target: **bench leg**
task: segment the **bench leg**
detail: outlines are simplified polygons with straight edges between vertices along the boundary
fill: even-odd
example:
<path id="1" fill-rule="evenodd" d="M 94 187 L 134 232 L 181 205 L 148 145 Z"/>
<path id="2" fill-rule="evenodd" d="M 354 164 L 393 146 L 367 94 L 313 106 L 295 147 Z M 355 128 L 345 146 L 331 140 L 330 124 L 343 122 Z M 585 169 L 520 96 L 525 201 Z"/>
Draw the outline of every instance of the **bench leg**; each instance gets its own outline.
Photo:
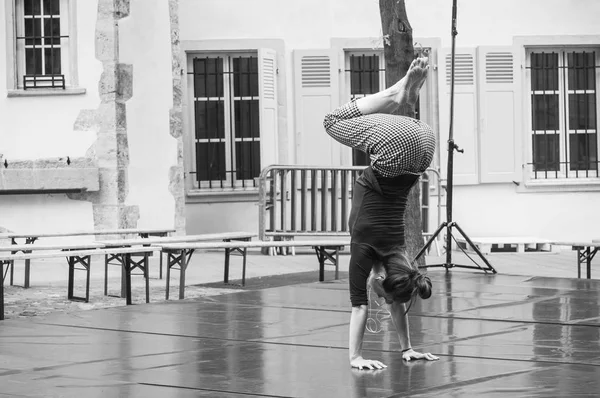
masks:
<path id="1" fill-rule="evenodd" d="M 591 258 L 590 256 L 591 252 L 591 248 L 588 247 L 586 250 L 586 275 L 587 279 L 591 279 Z"/>
<path id="2" fill-rule="evenodd" d="M 339 250 L 336 250 L 335 253 L 335 279 L 338 280 L 339 278 Z"/>
<path id="3" fill-rule="evenodd" d="M 105 254 L 104 269 L 104 296 L 107 296 L 108 294 L 108 262 L 109 262 L 108 258 L 108 254 Z"/>
<path id="4" fill-rule="evenodd" d="M 132 263 L 130 253 L 126 253 L 121 256 L 123 267 L 122 267 L 124 274 L 124 285 L 125 291 L 126 305 L 132 305 L 131 282 L 131 269 Z"/>
<path id="5" fill-rule="evenodd" d="M 73 298 L 74 282 L 74 261 L 73 257 L 67 257 L 68 267 L 68 294 L 67 296 L 68 300 L 72 300 Z"/>
<path id="6" fill-rule="evenodd" d="M 325 262 L 324 247 L 320 246 L 316 247 L 315 248 L 316 253 L 319 263 L 319 281 L 322 282 L 324 281 L 324 274 L 325 270 L 324 268 Z"/>
<path id="7" fill-rule="evenodd" d="M 165 298 L 165 300 L 169 300 L 170 282 L 170 272 L 171 266 L 175 256 L 170 252 L 167 252 L 167 258 L 166 277 Z"/>
<path id="8" fill-rule="evenodd" d="M 145 279 L 146 297 L 146 303 L 150 303 L 149 290 L 149 257 L 148 253 L 145 253 L 143 263 L 144 261 L 144 275 Z"/>
<path id="9" fill-rule="evenodd" d="M 180 277 L 179 294 L 179 298 L 180 300 L 184 299 L 185 289 L 185 274 L 188 262 L 188 260 L 185 251 L 182 251 L 182 259 L 180 269 Z"/>
<path id="10" fill-rule="evenodd" d="M 85 301 L 86 303 L 89 302 L 89 291 L 90 287 L 91 269 L 91 256 L 87 256 L 87 265 L 86 270 L 87 268 L 86 283 L 86 297 Z"/>
<path id="11" fill-rule="evenodd" d="M 159 253 L 159 279 L 163 279 L 163 255 L 162 251 L 160 252 Z"/>
<path id="12" fill-rule="evenodd" d="M 24 278 L 24 288 L 29 288 L 30 286 L 30 266 L 31 260 L 27 259 L 26 261 L 25 259 L 25 264 L 24 273 L 25 271 Z"/>
<path id="13" fill-rule="evenodd" d="M 3 278 L 0 284 L 0 320 L 4 320 L 4 278 Z M 0 261 L 0 265 L 2 268 L 2 273 L 4 276 L 4 262 Z M 6 264 L 9 266 L 10 268 L 10 264 Z M 8 267 L 7 270 L 8 272 Z"/>
<path id="14" fill-rule="evenodd" d="M 13 286 L 14 282 L 14 260 L 11 260 L 10 263 L 10 285 Z"/>
<path id="15" fill-rule="evenodd" d="M 243 258 L 242 277 L 242 286 L 245 286 L 246 271 L 247 253 L 247 248 L 243 248 Z"/>
<path id="16" fill-rule="evenodd" d="M 230 255 L 231 249 L 227 248 L 225 250 L 225 255 L 224 274 L 224 282 L 226 285 L 229 281 L 229 275 L 230 259 Z"/>
<path id="17" fill-rule="evenodd" d="M 130 265 L 125 262 L 125 258 L 124 256 L 122 257 L 116 257 L 121 259 L 121 298 L 126 298 L 127 296 L 127 290 L 126 281 L 127 275 L 126 268 Z M 130 258 L 129 254 L 127 258 L 130 262 Z M 131 273 L 131 269 L 130 268 L 129 273 L 130 274 Z"/>
<path id="18" fill-rule="evenodd" d="M 597 248 L 592 249 L 591 247 L 588 247 L 587 262 L 587 278 L 590 279 L 591 279 L 591 265 L 592 261 L 596 254 L 599 249 Z"/>
<path id="19" fill-rule="evenodd" d="M 84 257 L 74 256 L 76 257 L 71 256 L 67 257 L 68 267 L 69 267 L 68 276 L 68 290 L 67 295 L 69 300 L 76 301 L 89 302 L 89 298 L 90 276 L 91 256 L 82 256 Z M 75 281 L 74 281 L 76 265 L 80 263 L 83 268 L 80 269 L 86 271 L 86 280 L 85 297 L 79 297 L 74 295 L 74 287 Z"/>

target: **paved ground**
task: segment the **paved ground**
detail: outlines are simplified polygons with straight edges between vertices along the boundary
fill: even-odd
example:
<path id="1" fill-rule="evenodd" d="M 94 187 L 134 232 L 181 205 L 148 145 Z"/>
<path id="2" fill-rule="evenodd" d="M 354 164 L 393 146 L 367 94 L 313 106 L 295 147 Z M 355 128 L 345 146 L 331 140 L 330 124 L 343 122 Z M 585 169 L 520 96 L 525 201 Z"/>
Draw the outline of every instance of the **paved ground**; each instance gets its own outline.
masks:
<path id="1" fill-rule="evenodd" d="M 314 254 L 306 250 L 299 250 L 295 256 L 265 256 L 256 251 L 250 252 L 248 258 L 246 288 L 223 285 L 223 252 L 207 252 L 195 253 L 188 268 L 186 286 L 186 299 L 202 296 L 209 296 L 282 285 L 318 281 L 318 263 Z M 89 303 L 70 302 L 66 299 L 67 283 L 67 266 L 65 260 L 36 260 L 32 261 L 31 288 L 25 289 L 5 283 L 5 318 L 29 317 L 55 312 L 72 312 L 125 305 L 123 298 L 103 295 L 103 257 L 92 258 L 92 270 Z M 486 256 L 499 273 L 506 274 L 568 278 L 576 278 L 576 253 L 565 249 L 559 253 L 493 253 Z M 157 302 L 165 300 L 165 280 L 158 279 L 158 256 L 151 259 L 150 301 Z M 109 295 L 119 296 L 120 288 L 120 268 L 113 266 L 109 271 Z M 144 298 L 143 281 L 142 276 L 133 276 L 132 281 L 133 302 L 142 303 Z M 229 279 L 235 284 L 241 276 L 241 257 L 233 257 Z M 76 275 L 76 295 L 84 295 L 84 271 L 79 271 L 80 275 Z M 453 252 L 453 263 L 458 264 L 473 264 L 468 258 L 459 252 Z M 15 267 L 15 283 L 23 284 L 23 265 L 21 261 Z M 341 257 L 340 278 L 347 277 L 346 269 L 349 256 L 344 253 Z M 175 271 L 171 278 L 172 298 L 176 298 L 179 274 Z M 427 264 L 438 264 L 446 258 L 427 256 Z M 450 272 L 479 272 L 454 267 Z M 332 280 L 334 276 L 332 271 L 327 271 L 326 280 Z M 429 272 L 445 272 L 444 268 L 431 268 Z"/>

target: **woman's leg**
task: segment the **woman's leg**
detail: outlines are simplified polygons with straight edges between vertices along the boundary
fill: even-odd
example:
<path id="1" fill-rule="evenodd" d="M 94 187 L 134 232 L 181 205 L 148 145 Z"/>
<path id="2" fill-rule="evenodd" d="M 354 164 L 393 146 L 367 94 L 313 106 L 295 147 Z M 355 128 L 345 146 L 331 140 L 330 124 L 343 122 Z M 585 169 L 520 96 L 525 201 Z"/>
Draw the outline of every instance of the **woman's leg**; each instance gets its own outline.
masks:
<path id="1" fill-rule="evenodd" d="M 368 153 L 376 152 L 375 144 L 381 141 L 380 137 L 372 138 L 374 134 L 383 133 L 386 128 L 382 128 L 382 124 L 387 125 L 391 123 L 383 120 L 378 115 L 370 116 L 376 113 L 382 114 L 388 114 L 409 103 L 415 103 L 420 89 L 426 78 L 428 69 L 427 58 L 420 58 L 413 61 L 405 77 L 391 87 L 380 92 L 345 104 L 325 116 L 324 125 L 326 132 L 339 143 Z"/>
<path id="2" fill-rule="evenodd" d="M 418 58 L 412 62 L 406 75 L 394 85 L 386 89 L 375 94 L 360 98 L 356 102 L 359 111 L 364 115 L 376 113 L 391 113 L 400 107 L 406 104 L 415 104 L 420 90 L 427 76 L 429 66 L 427 58 Z"/>

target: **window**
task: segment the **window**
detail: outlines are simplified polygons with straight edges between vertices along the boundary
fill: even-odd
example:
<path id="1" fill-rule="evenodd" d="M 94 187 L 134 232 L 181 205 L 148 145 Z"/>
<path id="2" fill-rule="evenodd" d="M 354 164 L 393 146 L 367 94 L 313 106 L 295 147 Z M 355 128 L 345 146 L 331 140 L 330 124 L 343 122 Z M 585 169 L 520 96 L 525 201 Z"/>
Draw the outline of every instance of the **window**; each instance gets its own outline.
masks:
<path id="1" fill-rule="evenodd" d="M 259 82 L 259 61 L 256 54 L 220 54 L 216 55 L 195 56 L 192 60 L 193 94 L 195 169 L 191 172 L 196 175 L 194 188 L 243 188 L 256 186 L 255 178 L 259 176 L 261 169 Z M 271 77 L 274 72 L 274 67 L 271 63 Z"/>
<path id="2" fill-rule="evenodd" d="M 347 54 L 346 85 L 349 89 L 349 100 L 357 99 L 372 94 L 376 93 L 385 88 L 385 75 L 384 58 L 382 52 L 374 52 L 349 53 Z M 369 165 L 370 162 L 367 154 L 359 150 L 352 150 L 352 165 Z"/>
<path id="3" fill-rule="evenodd" d="M 555 50 L 545 50 L 532 49 L 527 52 L 527 67 L 530 73 L 529 85 L 531 110 L 531 154 L 530 171 L 532 179 L 583 178 L 598 177 L 597 99 L 598 85 L 597 79 L 599 60 L 598 51 L 593 49 Z"/>
<path id="4" fill-rule="evenodd" d="M 16 17 L 17 87 L 25 90 L 40 88 L 66 88 L 67 82 L 65 77 L 68 73 L 69 65 L 68 4 L 67 0 L 17 0 L 16 5 Z"/>

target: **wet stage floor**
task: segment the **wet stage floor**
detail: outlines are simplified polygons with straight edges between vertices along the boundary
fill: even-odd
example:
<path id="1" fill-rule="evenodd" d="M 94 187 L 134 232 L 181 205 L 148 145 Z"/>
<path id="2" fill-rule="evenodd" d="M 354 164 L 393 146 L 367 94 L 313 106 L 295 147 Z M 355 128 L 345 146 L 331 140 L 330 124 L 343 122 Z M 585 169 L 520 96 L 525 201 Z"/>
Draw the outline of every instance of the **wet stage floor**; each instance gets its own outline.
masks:
<path id="1" fill-rule="evenodd" d="M 458 272 L 430 271 L 435 293 L 429 300 L 415 302 L 409 317 L 413 347 L 441 356 L 438 362 L 403 362 L 391 321 L 384 321 L 382 334 L 365 333 L 365 357 L 382 360 L 389 367 L 383 371 L 361 371 L 349 369 L 347 334 L 350 310 L 346 282 L 304 284 L 209 297 L 194 301 L 176 301 L 0 322 L 0 397 L 397 397 L 486 397 L 491 396 L 542 397 L 596 396 L 600 390 L 600 280 L 542 278 Z"/>

